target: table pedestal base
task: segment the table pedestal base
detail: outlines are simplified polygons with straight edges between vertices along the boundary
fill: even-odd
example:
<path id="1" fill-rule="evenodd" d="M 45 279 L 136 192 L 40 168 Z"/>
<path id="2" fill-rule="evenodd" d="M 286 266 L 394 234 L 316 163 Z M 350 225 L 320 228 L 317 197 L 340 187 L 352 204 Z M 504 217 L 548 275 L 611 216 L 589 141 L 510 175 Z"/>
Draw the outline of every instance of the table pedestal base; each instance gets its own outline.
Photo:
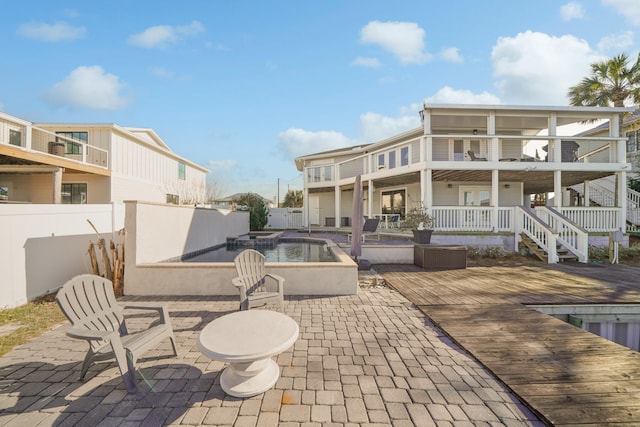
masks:
<path id="1" fill-rule="evenodd" d="M 273 387 L 277 381 L 280 375 L 280 371 L 279 366 L 270 358 L 247 363 L 231 363 L 223 372 L 221 376 L 221 386 L 224 391 L 231 396 L 244 398 L 254 396 L 262 393 Z"/>

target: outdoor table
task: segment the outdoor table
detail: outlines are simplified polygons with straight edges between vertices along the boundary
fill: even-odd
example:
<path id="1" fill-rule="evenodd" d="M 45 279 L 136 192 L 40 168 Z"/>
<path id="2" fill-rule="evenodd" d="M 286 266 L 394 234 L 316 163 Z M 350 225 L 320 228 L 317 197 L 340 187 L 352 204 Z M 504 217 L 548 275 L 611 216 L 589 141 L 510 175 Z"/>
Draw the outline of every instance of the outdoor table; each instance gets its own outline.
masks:
<path id="1" fill-rule="evenodd" d="M 221 387 L 227 394 L 237 397 L 250 397 L 265 392 L 275 385 L 280 375 L 280 369 L 271 357 L 281 353 L 291 347 L 299 336 L 299 326 L 291 317 L 278 312 L 260 309 L 234 312 L 214 320 L 201 331 L 198 344 L 201 352 L 212 359 L 230 363 L 221 376 Z"/>

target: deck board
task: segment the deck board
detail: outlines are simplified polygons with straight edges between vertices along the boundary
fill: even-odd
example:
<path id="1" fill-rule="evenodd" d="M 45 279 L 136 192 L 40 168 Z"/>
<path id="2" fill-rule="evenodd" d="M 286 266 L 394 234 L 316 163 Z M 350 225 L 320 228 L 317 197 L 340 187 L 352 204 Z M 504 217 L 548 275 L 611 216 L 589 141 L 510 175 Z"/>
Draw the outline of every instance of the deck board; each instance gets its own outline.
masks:
<path id="1" fill-rule="evenodd" d="M 527 304 L 619 304 L 640 303 L 640 268 L 621 265 L 593 265 L 572 263 L 554 265 L 474 266 L 461 270 L 425 271 L 411 265 L 378 265 L 374 267 L 387 283 L 416 305 L 433 323 L 473 356 L 512 390 L 534 411 L 549 424 L 569 426 L 578 425 L 640 425 L 640 354 L 528 307 Z"/>

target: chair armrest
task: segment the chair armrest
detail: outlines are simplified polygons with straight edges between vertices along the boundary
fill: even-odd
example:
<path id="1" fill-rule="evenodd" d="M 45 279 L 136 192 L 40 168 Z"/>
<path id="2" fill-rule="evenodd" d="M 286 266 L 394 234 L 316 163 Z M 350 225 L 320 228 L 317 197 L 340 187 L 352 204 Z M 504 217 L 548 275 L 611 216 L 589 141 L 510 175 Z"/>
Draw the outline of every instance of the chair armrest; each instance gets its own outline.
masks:
<path id="1" fill-rule="evenodd" d="M 269 278 L 277 282 L 277 288 L 278 292 L 282 294 L 283 292 L 284 283 L 285 279 L 282 277 L 278 275 L 271 273 L 266 273 L 264 278 Z"/>
<path id="2" fill-rule="evenodd" d="M 158 306 L 152 305 L 130 304 L 123 305 L 123 309 L 131 309 L 144 310 L 157 311 L 161 319 L 161 323 L 166 323 L 169 318 L 168 310 L 166 305 Z"/>
<path id="3" fill-rule="evenodd" d="M 244 284 L 242 280 L 239 278 L 237 277 L 232 279 L 232 284 L 237 288 L 244 288 Z"/>
<path id="4" fill-rule="evenodd" d="M 110 335 L 114 335 L 114 334 L 119 336 L 117 332 L 111 331 L 103 331 L 84 329 L 76 328 L 72 328 L 66 331 L 66 335 L 73 338 L 82 339 L 90 341 L 95 340 L 105 340 L 109 339 Z"/>

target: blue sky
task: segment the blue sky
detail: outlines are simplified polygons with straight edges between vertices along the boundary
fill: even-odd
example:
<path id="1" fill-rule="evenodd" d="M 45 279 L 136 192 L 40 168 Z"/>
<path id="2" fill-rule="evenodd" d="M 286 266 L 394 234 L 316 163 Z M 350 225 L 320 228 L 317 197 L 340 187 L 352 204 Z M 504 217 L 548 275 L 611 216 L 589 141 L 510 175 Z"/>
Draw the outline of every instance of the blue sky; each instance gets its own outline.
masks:
<path id="1" fill-rule="evenodd" d="M 540 1 L 528 2 L 463 0 L 455 3 L 428 1 L 244 1 L 20 1 L 4 5 L 0 20 L 0 48 L 4 55 L 0 71 L 0 111 L 34 122 L 105 123 L 153 128 L 174 152 L 210 169 L 208 178 L 222 195 L 251 191 L 275 200 L 279 178 L 281 201 L 287 189 L 302 190 L 302 179 L 293 162 L 294 157 L 349 145 L 373 142 L 418 126 L 422 102 L 542 105 L 567 105 L 566 91 L 590 72 L 589 64 L 625 52 L 634 60 L 640 48 L 640 0 Z"/>

